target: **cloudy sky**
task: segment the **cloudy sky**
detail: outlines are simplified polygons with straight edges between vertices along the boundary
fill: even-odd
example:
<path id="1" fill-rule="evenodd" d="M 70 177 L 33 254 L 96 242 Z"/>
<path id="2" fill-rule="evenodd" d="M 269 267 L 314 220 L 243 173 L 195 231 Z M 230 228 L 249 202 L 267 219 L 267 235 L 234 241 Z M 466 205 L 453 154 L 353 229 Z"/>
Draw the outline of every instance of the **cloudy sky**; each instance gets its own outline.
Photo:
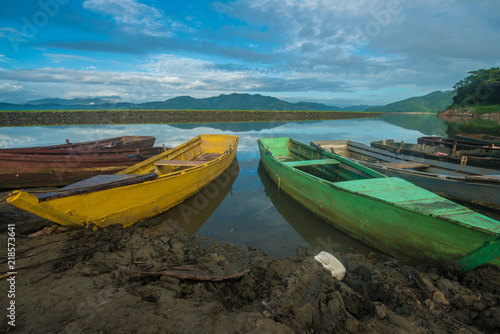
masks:
<path id="1" fill-rule="evenodd" d="M 292 102 L 312 101 L 341 106 L 360 104 L 385 104 L 413 96 L 421 96 L 436 90 L 449 90 L 470 71 L 500 65 L 500 0 L 250 0 L 219 1 L 101 0 L 3 0 L 0 15 L 0 102 L 19 102 L 48 97 L 70 98 L 99 96 L 133 102 L 157 101 L 183 95 L 201 98 L 236 92 L 269 95 Z"/>

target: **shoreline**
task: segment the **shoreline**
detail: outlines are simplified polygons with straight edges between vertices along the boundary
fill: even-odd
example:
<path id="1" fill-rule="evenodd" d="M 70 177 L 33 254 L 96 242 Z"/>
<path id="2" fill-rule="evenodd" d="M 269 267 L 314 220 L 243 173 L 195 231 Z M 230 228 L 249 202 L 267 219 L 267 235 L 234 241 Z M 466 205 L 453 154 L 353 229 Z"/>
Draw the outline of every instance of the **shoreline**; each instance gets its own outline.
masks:
<path id="1" fill-rule="evenodd" d="M 330 120 L 335 119 L 370 118 L 380 117 L 381 113 L 373 112 L 304 111 L 250 111 L 228 110 L 96 110 L 90 110 L 86 111 L 1 111 L 0 126 L 24 126 L 57 125 L 118 124 L 185 123 L 239 122 L 280 121 Z"/>
<path id="2" fill-rule="evenodd" d="M 0 201 L 0 244 L 6 244 L 8 226 L 16 225 L 16 266 L 15 285 L 15 327 L 9 327 L 9 318 L 4 317 L 0 327 L 4 331 L 16 329 L 26 332 L 75 332 L 156 333 L 160 332 L 191 333 L 241 332 L 298 333 L 445 333 L 459 331 L 466 333 L 497 333 L 500 329 L 500 268 L 484 266 L 461 274 L 455 266 L 445 265 L 407 264 L 378 251 L 368 253 L 334 252 L 346 269 L 345 279 L 337 280 L 313 258 L 315 254 L 312 248 L 299 246 L 292 255 L 282 258 L 272 257 L 262 250 L 189 234 L 166 213 L 124 229 L 117 225 L 98 230 L 65 228 Z M 0 289 L 7 292 L 10 282 L 5 278 L 0 281 Z M 0 306 L 5 310 L 8 306 L 4 297 Z M 2 262 L 0 267 L 3 272 L 7 263 Z"/>

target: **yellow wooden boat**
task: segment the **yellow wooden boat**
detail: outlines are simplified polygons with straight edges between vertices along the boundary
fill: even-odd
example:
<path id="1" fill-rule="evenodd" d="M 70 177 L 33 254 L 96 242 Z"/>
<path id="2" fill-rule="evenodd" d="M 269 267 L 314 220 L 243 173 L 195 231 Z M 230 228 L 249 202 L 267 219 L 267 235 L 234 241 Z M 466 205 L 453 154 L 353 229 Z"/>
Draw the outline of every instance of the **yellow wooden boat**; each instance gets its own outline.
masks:
<path id="1" fill-rule="evenodd" d="M 227 168 L 236 156 L 238 137 L 229 135 L 200 135 L 173 149 L 162 153 L 112 175 L 99 175 L 48 193 L 33 193 L 22 191 L 16 191 L 7 200 L 10 204 L 62 225 L 77 227 L 85 227 L 92 226 L 103 227 L 115 224 L 120 224 L 126 227 L 159 214 L 177 205 L 197 192 L 216 178 Z"/>

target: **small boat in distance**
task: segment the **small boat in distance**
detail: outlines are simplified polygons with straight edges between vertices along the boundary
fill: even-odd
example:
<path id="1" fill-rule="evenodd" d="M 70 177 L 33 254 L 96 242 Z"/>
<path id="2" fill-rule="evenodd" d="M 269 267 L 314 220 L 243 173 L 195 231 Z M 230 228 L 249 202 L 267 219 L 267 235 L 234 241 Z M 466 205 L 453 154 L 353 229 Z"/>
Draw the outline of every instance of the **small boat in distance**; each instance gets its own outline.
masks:
<path id="1" fill-rule="evenodd" d="M 17 153 L 30 154 L 34 153 L 41 154 L 68 154 L 69 152 L 74 153 L 95 153 L 100 151 L 105 152 L 112 150 L 121 149 L 133 150 L 143 148 L 152 148 L 156 139 L 154 136 L 119 136 L 121 137 L 116 137 L 98 140 L 83 142 L 71 143 L 67 138 L 65 144 L 45 146 L 24 147 L 18 148 L 4 148 L 0 149 L 0 153 Z"/>
<path id="2" fill-rule="evenodd" d="M 453 155 L 452 149 L 441 146 L 433 146 L 422 144 L 412 144 L 401 142 L 397 142 L 392 139 L 385 139 L 387 140 L 374 141 L 370 143 L 372 147 L 381 149 L 400 154 L 410 155 L 423 158 L 430 159 L 462 165 L 472 166 L 491 169 L 500 170 L 500 156 L 491 155 L 480 150 L 462 150 Z"/>
<path id="3" fill-rule="evenodd" d="M 500 266 L 500 223 L 402 179 L 386 176 L 344 157 L 301 143 L 289 138 L 268 138 L 257 140 L 263 166 L 278 188 L 288 194 L 304 206 L 333 225 L 355 238 L 375 248 L 398 258 L 427 262 L 444 263 L 452 262 L 458 264 L 462 273 L 484 264 Z"/>
<path id="4" fill-rule="evenodd" d="M 461 139 L 478 142 L 480 143 L 493 144 L 496 146 L 500 146 L 500 137 L 486 134 L 458 134 L 455 136 L 457 139 Z"/>
<path id="5" fill-rule="evenodd" d="M 51 192 L 35 192 L 15 191 L 7 200 L 10 204 L 62 225 L 77 227 L 85 227 L 92 226 L 96 228 L 117 224 L 126 227 L 159 214 L 177 205 L 197 192 L 216 178 L 227 168 L 236 156 L 238 137 L 227 135 L 200 135 L 171 150 L 162 153 L 112 175 L 99 175 Z"/>
<path id="6" fill-rule="evenodd" d="M 368 146 L 361 143 L 345 140 L 327 140 L 323 141 L 311 141 L 311 145 L 348 158 L 390 177 L 399 177 L 441 196 L 474 204 L 493 209 L 500 210 L 500 171 L 470 166 L 466 166 L 408 155 L 400 154 Z"/>

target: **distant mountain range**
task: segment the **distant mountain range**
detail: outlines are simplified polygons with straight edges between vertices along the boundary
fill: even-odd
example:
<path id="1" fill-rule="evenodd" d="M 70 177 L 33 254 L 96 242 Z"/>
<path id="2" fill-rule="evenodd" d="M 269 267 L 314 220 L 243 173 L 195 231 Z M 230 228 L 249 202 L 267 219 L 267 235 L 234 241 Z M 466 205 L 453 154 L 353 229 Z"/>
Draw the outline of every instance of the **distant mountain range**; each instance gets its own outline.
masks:
<path id="1" fill-rule="evenodd" d="M 256 94 L 255 95 L 234 93 L 227 95 L 222 94 L 216 97 L 204 98 L 199 99 L 188 96 L 182 96 L 162 101 L 139 103 L 118 102 L 117 97 L 107 98 L 79 98 L 71 99 L 49 98 L 35 100 L 20 104 L 4 103 L 0 103 L 0 110 L 122 110 L 126 109 L 147 110 L 248 110 L 272 110 L 305 111 L 362 111 L 371 106 L 365 105 L 359 105 L 342 108 L 335 106 L 326 105 L 321 103 L 305 102 L 291 103 L 273 97 Z"/>
<path id="2" fill-rule="evenodd" d="M 366 111 L 381 112 L 416 112 L 437 113 L 446 109 L 453 104 L 454 91 L 436 91 L 424 96 L 418 97 L 414 97 L 379 107 L 371 107 L 366 109 Z"/>
<path id="3" fill-rule="evenodd" d="M 321 103 L 305 102 L 291 103 L 269 96 L 245 94 L 237 94 L 221 95 L 214 97 L 197 99 L 189 96 L 182 96 L 162 101 L 139 103 L 118 102 L 119 97 L 101 98 L 79 98 L 71 99 L 49 98 L 31 101 L 22 104 L 0 103 L 0 110 L 121 110 L 125 109 L 146 110 L 254 110 L 320 111 L 375 111 L 390 112 L 415 111 L 438 112 L 443 110 L 451 104 L 450 93 L 438 91 L 422 97 L 414 98 L 390 104 L 384 107 L 363 105 L 359 105 L 342 108 Z"/>

